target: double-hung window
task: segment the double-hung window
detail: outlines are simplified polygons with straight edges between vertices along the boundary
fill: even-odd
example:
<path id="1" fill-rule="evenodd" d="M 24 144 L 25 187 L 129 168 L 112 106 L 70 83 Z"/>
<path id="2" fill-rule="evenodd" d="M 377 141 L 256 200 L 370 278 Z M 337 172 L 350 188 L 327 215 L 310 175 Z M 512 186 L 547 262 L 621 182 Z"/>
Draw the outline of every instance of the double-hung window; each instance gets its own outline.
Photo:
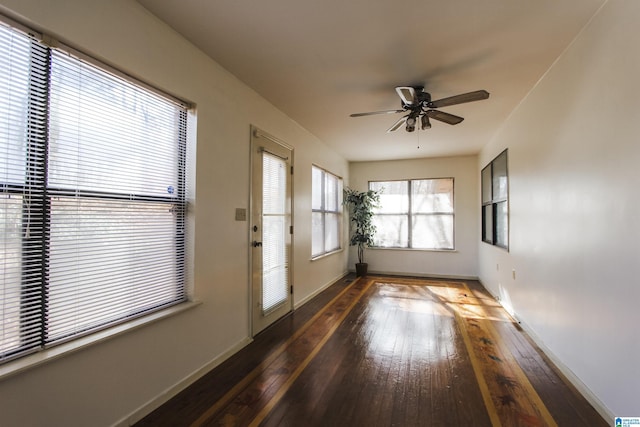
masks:
<path id="1" fill-rule="evenodd" d="M 481 174 L 482 200 L 482 239 L 484 242 L 508 249 L 509 243 L 508 187 L 507 149 L 499 155 L 483 169 Z"/>
<path id="2" fill-rule="evenodd" d="M 88 60 L 82 60 L 70 50 L 53 49 L 21 31 L 0 24 L 0 322 L 0 363 L 136 317 L 185 301 L 185 163 L 187 106 Z"/>
<path id="3" fill-rule="evenodd" d="M 318 167 L 312 165 L 312 257 L 315 258 L 341 249 L 342 190 L 342 179 L 337 176 Z"/>
<path id="4" fill-rule="evenodd" d="M 374 239 L 374 246 L 385 248 L 403 248 L 441 250 L 454 250 L 454 178 L 439 178 L 437 179 L 426 179 L 387 181 L 373 181 L 369 183 L 369 190 L 380 191 L 380 206 L 374 211 L 373 223 L 377 229 Z"/>

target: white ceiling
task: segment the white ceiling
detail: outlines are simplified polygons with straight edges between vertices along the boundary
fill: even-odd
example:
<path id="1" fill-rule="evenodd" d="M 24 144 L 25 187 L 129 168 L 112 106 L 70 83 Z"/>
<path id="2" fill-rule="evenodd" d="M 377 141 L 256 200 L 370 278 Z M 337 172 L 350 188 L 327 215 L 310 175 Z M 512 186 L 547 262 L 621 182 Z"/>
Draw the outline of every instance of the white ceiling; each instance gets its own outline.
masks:
<path id="1" fill-rule="evenodd" d="M 458 155 L 477 153 L 493 136 L 512 111 L 606 0 L 268 0 L 137 0 L 143 5 L 298 123 L 351 161 L 394 159 Z M 401 107 L 394 87 L 420 84 L 436 99 L 481 89 L 492 93 L 488 100 L 447 107 L 441 110 L 466 118 L 463 122 L 454 126 L 432 120 L 432 129 L 407 133 L 404 128 L 392 133 L 385 132 L 402 114 L 350 118 L 350 113 L 394 109 Z"/>

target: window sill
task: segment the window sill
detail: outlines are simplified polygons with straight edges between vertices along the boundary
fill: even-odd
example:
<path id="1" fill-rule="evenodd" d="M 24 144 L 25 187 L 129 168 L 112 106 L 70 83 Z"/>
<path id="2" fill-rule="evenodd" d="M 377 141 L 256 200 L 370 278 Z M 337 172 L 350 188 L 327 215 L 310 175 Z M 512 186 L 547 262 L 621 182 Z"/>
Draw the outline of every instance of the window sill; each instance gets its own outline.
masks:
<path id="1" fill-rule="evenodd" d="M 501 249 L 507 252 L 509 252 L 509 246 L 507 245 L 503 245 L 490 242 L 491 241 L 482 240 L 482 243 L 484 243 L 490 246 L 495 247 L 499 249 Z"/>
<path id="2" fill-rule="evenodd" d="M 167 318 L 191 309 L 201 304 L 201 301 L 189 301 L 173 306 L 160 311 L 126 322 L 117 325 L 74 340 L 51 347 L 6 363 L 0 366 L 0 381 L 9 377 L 23 372 L 34 367 L 44 364 L 96 344 Z"/>
<path id="3" fill-rule="evenodd" d="M 327 257 L 337 253 L 343 252 L 344 250 L 345 249 L 341 248 L 330 252 L 319 255 L 311 258 L 310 261 L 316 261 Z"/>
<path id="4" fill-rule="evenodd" d="M 372 250 L 376 251 L 381 250 L 402 251 L 421 252 L 434 252 L 455 253 L 459 252 L 455 249 L 425 249 L 413 248 L 391 247 L 368 247 L 367 250 Z"/>

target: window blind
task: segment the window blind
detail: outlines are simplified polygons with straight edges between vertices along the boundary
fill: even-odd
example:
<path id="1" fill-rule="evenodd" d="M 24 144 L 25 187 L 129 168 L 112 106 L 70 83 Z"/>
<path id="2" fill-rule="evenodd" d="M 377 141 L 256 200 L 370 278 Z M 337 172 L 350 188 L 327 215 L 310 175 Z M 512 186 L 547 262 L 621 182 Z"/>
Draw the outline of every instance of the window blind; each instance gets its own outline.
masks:
<path id="1" fill-rule="evenodd" d="M 288 251 L 286 239 L 286 218 L 287 214 L 286 205 L 286 181 L 287 165 L 285 161 L 276 156 L 263 151 L 263 222 L 262 226 L 263 270 L 262 297 L 262 309 L 265 314 L 274 309 L 287 300 L 289 287 L 288 272 Z"/>
<path id="2" fill-rule="evenodd" d="M 312 257 L 320 256 L 337 250 L 341 248 L 340 232 L 342 196 L 342 179 L 316 166 L 312 166 Z"/>
<path id="3" fill-rule="evenodd" d="M 324 238 L 325 244 L 325 252 L 330 252 L 340 248 L 339 230 L 340 230 L 339 224 L 340 216 L 339 211 L 340 207 L 339 200 L 341 193 L 341 187 L 339 178 L 329 173 L 325 173 L 325 234 Z"/>
<path id="4" fill-rule="evenodd" d="M 322 169 L 312 166 L 312 257 L 322 255 L 324 252 L 325 229 L 324 202 L 324 172 Z"/>
<path id="5" fill-rule="evenodd" d="M 42 341 L 43 299 L 43 244 L 45 236 L 45 200 L 44 196 L 46 124 L 47 58 L 47 49 L 27 37 L 0 25 L 0 230 L 0 314 L 2 321 L 0 329 L 0 360 L 7 356 L 29 351 L 40 346 Z"/>
<path id="6" fill-rule="evenodd" d="M 170 100 L 61 51 L 53 50 L 16 31 L 0 26 L 0 226 L 2 230 L 0 272 L 0 360 L 4 360 L 79 336 L 185 300 L 184 265 L 186 108 Z"/>

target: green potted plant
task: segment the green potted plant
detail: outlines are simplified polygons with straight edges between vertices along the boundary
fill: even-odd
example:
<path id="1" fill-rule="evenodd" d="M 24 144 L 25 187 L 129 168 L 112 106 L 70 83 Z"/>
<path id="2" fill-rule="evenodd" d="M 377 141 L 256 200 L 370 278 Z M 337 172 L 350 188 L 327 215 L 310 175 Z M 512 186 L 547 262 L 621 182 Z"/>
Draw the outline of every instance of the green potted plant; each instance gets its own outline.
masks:
<path id="1" fill-rule="evenodd" d="M 350 246 L 357 246 L 358 260 L 356 264 L 356 272 L 357 276 L 364 276 L 367 274 L 368 264 L 364 262 L 364 252 L 365 248 L 373 244 L 373 238 L 376 231 L 376 227 L 372 222 L 373 210 L 378 207 L 380 195 L 378 191 L 370 190 L 363 192 L 358 191 L 347 187 L 344 191 L 344 203 L 348 208 L 350 217 L 351 231 Z"/>

